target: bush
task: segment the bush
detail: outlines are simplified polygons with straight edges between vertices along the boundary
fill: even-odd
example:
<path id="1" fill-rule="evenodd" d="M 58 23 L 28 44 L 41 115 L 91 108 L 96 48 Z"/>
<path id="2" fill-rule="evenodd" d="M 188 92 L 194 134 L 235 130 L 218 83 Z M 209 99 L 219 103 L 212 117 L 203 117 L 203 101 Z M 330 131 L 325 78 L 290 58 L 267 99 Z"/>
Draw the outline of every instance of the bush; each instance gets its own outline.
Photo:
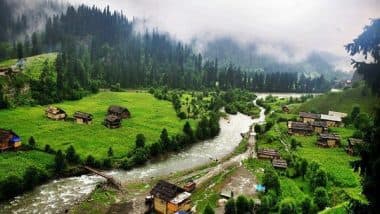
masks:
<path id="1" fill-rule="evenodd" d="M 108 169 L 112 168 L 112 160 L 109 158 L 107 158 L 103 160 L 103 168 Z"/>
<path id="2" fill-rule="evenodd" d="M 26 190 L 30 190 L 32 189 L 39 184 L 47 180 L 48 176 L 45 172 L 34 167 L 28 167 L 25 172 L 23 177 L 24 183 L 24 189 Z"/>
<path id="3" fill-rule="evenodd" d="M 33 136 L 31 136 L 28 141 L 29 146 L 33 149 L 35 148 L 36 144 L 36 142 Z"/>
<path id="4" fill-rule="evenodd" d="M 128 170 L 132 168 L 135 164 L 133 160 L 134 159 L 124 159 L 122 162 L 120 167 L 125 170 Z"/>
<path id="5" fill-rule="evenodd" d="M 137 133 L 136 138 L 135 145 L 136 143 L 136 148 L 143 148 L 145 145 L 145 136 L 142 134 L 138 134 Z"/>
<path id="6" fill-rule="evenodd" d="M 286 198 L 281 201 L 279 211 L 280 214 L 288 214 L 297 213 L 297 208 L 296 203 L 293 198 Z"/>
<path id="7" fill-rule="evenodd" d="M 112 157 L 114 154 L 112 147 L 109 147 L 107 154 L 108 154 L 108 157 Z"/>
<path id="8" fill-rule="evenodd" d="M 301 208 L 302 214 L 307 214 L 311 213 L 312 207 L 312 202 L 310 198 L 309 197 L 305 197 L 301 202 L 300 207 L 301 205 Z"/>
<path id="9" fill-rule="evenodd" d="M 226 113 L 235 115 L 236 113 L 237 115 L 237 110 L 236 106 L 232 104 L 229 104 L 225 106 L 225 109 Z"/>
<path id="10" fill-rule="evenodd" d="M 61 150 L 58 150 L 58 151 L 55 156 L 55 171 L 58 173 L 62 172 L 66 167 L 66 164 L 65 157 Z"/>
<path id="11" fill-rule="evenodd" d="M 215 213 L 212 207 L 208 204 L 207 205 L 204 210 L 203 213 L 204 214 L 214 214 Z"/>
<path id="12" fill-rule="evenodd" d="M 314 202 L 316 206 L 317 206 L 319 210 L 323 210 L 328 204 L 329 199 L 328 194 L 325 188 L 323 187 L 319 187 L 315 189 L 314 196 Z"/>
<path id="13" fill-rule="evenodd" d="M 137 148 L 134 153 L 133 158 L 134 162 L 137 164 L 144 164 L 148 159 L 147 152 L 145 148 Z"/>
<path id="14" fill-rule="evenodd" d="M 177 117 L 179 117 L 181 119 L 186 119 L 187 117 L 186 113 L 182 111 L 178 113 L 177 112 Z"/>
<path id="15" fill-rule="evenodd" d="M 232 198 L 230 198 L 225 205 L 225 212 L 223 213 L 228 214 L 236 214 L 236 209 L 235 200 Z"/>
<path id="16" fill-rule="evenodd" d="M 51 154 L 54 154 L 55 152 L 51 147 L 49 144 L 46 144 L 44 148 L 44 151 Z"/>
<path id="17" fill-rule="evenodd" d="M 92 155 L 88 155 L 86 159 L 85 164 L 88 166 L 94 167 L 96 164 L 95 163 L 95 159 Z"/>
<path id="18" fill-rule="evenodd" d="M 238 198 L 236 200 L 236 213 L 251 213 L 253 210 L 253 204 L 250 203 L 247 198 L 241 195 L 242 196 L 238 196 Z"/>
<path id="19" fill-rule="evenodd" d="M 71 145 L 66 151 L 66 159 L 68 163 L 77 164 L 80 162 L 80 158 L 78 154 L 76 154 L 76 152 L 73 146 Z"/>
<path id="20" fill-rule="evenodd" d="M 314 175 L 310 180 L 311 184 L 311 187 L 314 189 L 318 187 L 326 187 L 327 185 L 327 178 L 328 180 L 327 174 L 324 170 L 320 169 L 318 169 Z"/>
<path id="21" fill-rule="evenodd" d="M 278 176 L 275 171 L 271 170 L 266 170 L 263 177 L 263 185 L 269 190 L 275 190 L 273 191 L 277 194 L 275 195 L 280 195 L 281 191 L 280 184 L 278 177 Z"/>
<path id="22" fill-rule="evenodd" d="M 259 124 L 255 124 L 254 129 L 255 133 L 260 134 L 261 132 L 261 126 Z"/>
<path id="23" fill-rule="evenodd" d="M 21 194 L 23 190 L 23 184 L 22 179 L 16 176 L 10 176 L 0 183 L 0 199 L 8 199 L 17 195 Z"/>

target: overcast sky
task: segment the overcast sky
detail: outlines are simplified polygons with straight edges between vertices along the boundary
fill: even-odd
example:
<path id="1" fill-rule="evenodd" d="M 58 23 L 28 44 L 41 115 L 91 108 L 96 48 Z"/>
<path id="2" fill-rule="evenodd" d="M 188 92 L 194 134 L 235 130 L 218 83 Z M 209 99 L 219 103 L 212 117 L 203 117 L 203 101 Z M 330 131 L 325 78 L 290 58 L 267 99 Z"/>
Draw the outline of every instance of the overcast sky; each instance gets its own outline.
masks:
<path id="1" fill-rule="evenodd" d="M 274 55 L 283 60 L 299 60 L 312 50 L 330 52 L 342 58 L 343 64 L 348 65 L 350 60 L 345 51 L 343 46 L 349 42 L 360 33 L 365 25 L 370 23 L 370 18 L 380 17 L 380 0 L 228 0 L 105 0 L 68 0 L 73 3 L 85 3 L 90 5 L 94 4 L 101 7 L 108 5 L 113 9 L 121 11 L 130 18 L 136 17 L 146 19 L 147 27 L 156 27 L 161 31 L 168 32 L 177 39 L 188 42 L 195 38 L 203 43 L 217 37 L 230 36 L 237 40 L 243 45 L 250 41 L 259 45 L 260 51 Z M 292 52 L 284 52 L 284 47 Z M 342 67 L 342 63 L 337 66 Z"/>

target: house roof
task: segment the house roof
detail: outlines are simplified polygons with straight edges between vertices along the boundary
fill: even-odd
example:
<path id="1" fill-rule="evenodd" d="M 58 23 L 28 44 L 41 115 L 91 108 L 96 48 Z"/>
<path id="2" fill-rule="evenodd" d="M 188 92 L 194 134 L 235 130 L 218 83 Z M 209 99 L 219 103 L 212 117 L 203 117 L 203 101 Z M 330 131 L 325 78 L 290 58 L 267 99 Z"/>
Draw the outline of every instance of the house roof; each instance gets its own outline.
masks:
<path id="1" fill-rule="evenodd" d="M 298 130 L 313 131 L 312 127 L 309 124 L 300 122 L 289 121 L 288 124 L 288 128 Z"/>
<path id="2" fill-rule="evenodd" d="M 185 192 L 186 191 L 182 188 L 170 183 L 163 180 L 160 180 L 154 187 L 150 192 L 150 194 L 154 196 L 164 200 L 167 202 L 171 201 L 173 199 L 178 195 L 181 193 Z"/>
<path id="3" fill-rule="evenodd" d="M 116 122 L 121 120 L 122 119 L 118 116 L 112 115 L 107 115 L 105 119 L 106 120 L 110 122 Z"/>
<path id="4" fill-rule="evenodd" d="M 129 112 L 129 110 L 127 108 L 115 105 L 111 105 L 110 107 L 109 105 L 108 112 L 120 113 L 118 114 L 120 114 L 124 112 L 125 111 Z"/>
<path id="5" fill-rule="evenodd" d="M 326 121 L 314 121 L 310 122 L 311 127 L 312 126 L 319 127 L 327 128 L 328 126 Z"/>
<path id="6" fill-rule="evenodd" d="M 347 117 L 347 113 L 342 112 L 330 111 L 329 110 L 328 115 L 341 117 L 342 118 Z"/>
<path id="7" fill-rule="evenodd" d="M 73 117 L 77 118 L 92 119 L 93 117 L 93 115 L 88 113 L 78 111 L 74 113 Z"/>
<path id="8" fill-rule="evenodd" d="M 322 139 L 329 139 L 340 140 L 340 136 L 335 134 L 327 133 L 322 133 L 318 135 L 320 136 L 319 137 Z"/>
<path id="9" fill-rule="evenodd" d="M 0 129 L 0 141 L 2 141 L 12 136 L 12 135 L 16 137 L 19 137 L 11 130 Z"/>
<path id="10" fill-rule="evenodd" d="M 170 201 L 170 203 L 175 204 L 179 204 L 191 197 L 191 193 L 187 192 L 183 192 L 179 194 L 174 198 Z"/>
<path id="11" fill-rule="evenodd" d="M 259 156 L 260 155 L 275 156 L 278 157 L 280 156 L 278 152 L 276 151 L 278 150 L 272 149 L 259 149 L 258 152 Z"/>
<path id="12" fill-rule="evenodd" d="M 280 159 L 273 159 L 272 163 L 273 167 L 282 168 L 287 168 L 287 164 L 286 160 Z"/>
<path id="13" fill-rule="evenodd" d="M 65 114 L 65 111 L 60 108 L 52 106 L 49 106 L 46 110 L 46 112 L 54 114 Z"/>
<path id="14" fill-rule="evenodd" d="M 305 118 L 320 119 L 320 114 L 318 114 L 307 112 L 300 112 L 299 115 L 300 117 Z"/>
<path id="15" fill-rule="evenodd" d="M 359 144 L 363 144 L 365 142 L 361 139 L 353 138 L 349 138 L 348 141 L 351 145 Z"/>
<path id="16" fill-rule="evenodd" d="M 342 118 L 337 116 L 334 116 L 322 114 L 320 116 L 322 117 L 319 119 L 328 121 L 341 122 L 342 120 Z"/>

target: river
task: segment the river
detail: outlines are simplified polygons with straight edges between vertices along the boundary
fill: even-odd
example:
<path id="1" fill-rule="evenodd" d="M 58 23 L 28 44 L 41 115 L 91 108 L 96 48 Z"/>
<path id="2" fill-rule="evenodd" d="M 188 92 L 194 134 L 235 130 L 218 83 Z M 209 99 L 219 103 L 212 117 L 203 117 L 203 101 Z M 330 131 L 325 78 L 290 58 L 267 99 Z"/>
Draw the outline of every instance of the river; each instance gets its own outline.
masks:
<path id="1" fill-rule="evenodd" d="M 144 166 L 127 171 L 119 170 L 114 170 L 106 172 L 123 182 L 141 180 L 153 177 L 168 175 L 175 172 L 187 170 L 209 163 L 213 160 L 217 159 L 221 159 L 231 153 L 240 142 L 242 138 L 240 134 L 247 132 L 252 124 L 261 123 L 265 120 L 264 109 L 261 109 L 260 117 L 254 120 L 247 116 L 239 113 L 236 115 L 229 115 L 228 119 L 221 119 L 220 124 L 221 130 L 219 135 L 213 139 L 197 143 L 189 148 L 178 153 L 170 155 L 169 157 L 161 161 L 145 164 Z M 61 213 L 65 210 L 70 208 L 73 204 L 86 197 L 93 191 L 98 183 L 106 181 L 102 178 L 94 175 L 82 175 L 82 176 L 66 178 L 52 181 L 36 188 L 32 191 L 24 194 L 13 199 L 12 201 L 0 204 L 0 213 Z M 303 94 L 287 93 L 257 93 L 259 99 L 271 94 L 280 97 L 299 97 Z"/>

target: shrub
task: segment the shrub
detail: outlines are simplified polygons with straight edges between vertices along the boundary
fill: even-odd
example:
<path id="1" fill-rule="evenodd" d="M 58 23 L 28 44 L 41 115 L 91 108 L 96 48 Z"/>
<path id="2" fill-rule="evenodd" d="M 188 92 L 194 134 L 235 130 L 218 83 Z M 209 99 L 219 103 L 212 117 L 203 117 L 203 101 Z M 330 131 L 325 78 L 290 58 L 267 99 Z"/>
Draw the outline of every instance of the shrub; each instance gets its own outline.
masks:
<path id="1" fill-rule="evenodd" d="M 108 154 L 108 157 L 112 157 L 114 154 L 112 147 L 109 147 L 107 154 Z"/>
<path id="2" fill-rule="evenodd" d="M 263 177 L 263 185 L 269 190 L 274 190 L 277 195 L 279 195 L 281 192 L 280 183 L 278 177 L 278 175 L 272 170 L 266 170 Z"/>
<path id="3" fill-rule="evenodd" d="M 71 163 L 76 164 L 80 162 L 80 158 L 78 154 L 76 154 L 76 152 L 73 146 L 71 145 L 66 151 L 66 158 L 67 162 Z"/>
<path id="4" fill-rule="evenodd" d="M 150 153 L 152 156 L 156 156 L 162 152 L 162 147 L 160 143 L 161 142 L 156 142 L 151 145 L 149 151 L 150 149 Z"/>
<path id="5" fill-rule="evenodd" d="M 85 162 L 86 165 L 94 167 L 95 165 L 95 159 L 92 155 L 88 155 Z"/>
<path id="6" fill-rule="evenodd" d="M 44 151 L 51 154 L 54 154 L 55 152 L 51 147 L 49 144 L 46 144 L 44 148 Z"/>
<path id="7" fill-rule="evenodd" d="M 8 177 L 3 181 L 0 184 L 0 198 L 3 199 L 7 199 L 13 197 L 22 193 L 23 189 L 23 183 L 21 179 L 21 178 L 18 177 L 13 175 Z"/>
<path id="8" fill-rule="evenodd" d="M 319 187 L 315 189 L 314 196 L 314 202 L 316 206 L 317 206 L 319 210 L 323 210 L 328 204 L 329 199 L 328 194 L 325 188 L 323 187 Z"/>
<path id="9" fill-rule="evenodd" d="M 112 168 L 112 160 L 109 158 L 107 158 L 103 160 L 103 168 L 109 169 Z"/>
<path id="10" fill-rule="evenodd" d="M 134 153 L 133 158 L 133 159 L 136 164 L 144 164 L 147 160 L 148 158 L 147 153 L 145 148 L 137 148 Z"/>
<path id="11" fill-rule="evenodd" d="M 61 150 L 58 150 L 55 156 L 55 171 L 58 173 L 62 171 L 66 168 L 66 164 L 65 157 Z"/>
<path id="12" fill-rule="evenodd" d="M 178 113 L 177 112 L 177 117 L 179 117 L 181 119 L 186 119 L 187 117 L 186 113 L 182 111 Z"/>
<path id="13" fill-rule="evenodd" d="M 212 207 L 208 204 L 207 205 L 204 210 L 203 213 L 204 214 L 214 214 L 215 213 Z"/>
<path id="14" fill-rule="evenodd" d="M 225 212 L 223 213 L 228 214 L 236 214 L 236 209 L 235 200 L 232 198 L 230 198 L 225 205 Z"/>
<path id="15" fill-rule="evenodd" d="M 295 202 L 293 198 L 286 198 L 281 201 L 280 206 L 279 213 L 282 214 L 288 214 L 297 213 L 297 207 Z"/>
<path id="16" fill-rule="evenodd" d="M 36 144 L 36 142 L 33 136 L 31 136 L 28 141 L 28 143 L 31 148 L 35 148 Z"/>
<path id="17" fill-rule="evenodd" d="M 120 167 L 125 170 L 128 170 L 132 168 L 135 164 L 133 160 L 134 159 L 124 159 L 122 162 Z"/>
<path id="18" fill-rule="evenodd" d="M 309 197 L 305 197 L 301 202 L 300 207 L 301 205 L 301 210 L 303 214 L 309 214 L 311 212 L 312 206 L 312 202 L 310 198 Z"/>
<path id="19" fill-rule="evenodd" d="M 324 170 L 320 169 L 319 168 L 313 177 L 312 177 L 310 181 L 311 183 L 311 187 L 314 189 L 318 187 L 326 187 L 327 185 L 327 178 L 328 180 L 327 174 Z"/>
<path id="20" fill-rule="evenodd" d="M 251 213 L 253 209 L 253 208 L 249 202 L 247 198 L 241 195 L 242 196 L 238 196 L 238 198 L 236 200 L 236 213 Z"/>
<path id="21" fill-rule="evenodd" d="M 145 145 L 145 136 L 142 134 L 138 134 L 137 133 L 136 138 L 135 145 L 136 143 L 136 148 L 143 148 Z"/>

